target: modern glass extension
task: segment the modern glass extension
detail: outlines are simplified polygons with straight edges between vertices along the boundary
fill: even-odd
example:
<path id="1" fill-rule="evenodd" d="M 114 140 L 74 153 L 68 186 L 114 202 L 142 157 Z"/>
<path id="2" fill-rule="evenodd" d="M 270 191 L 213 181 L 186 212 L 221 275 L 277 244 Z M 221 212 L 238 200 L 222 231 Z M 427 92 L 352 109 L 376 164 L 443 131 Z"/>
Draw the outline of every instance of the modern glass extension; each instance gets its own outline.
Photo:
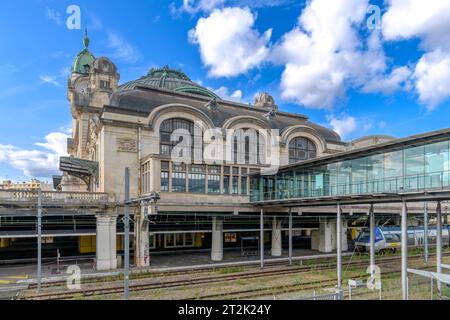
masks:
<path id="1" fill-rule="evenodd" d="M 447 131 L 446 135 L 434 135 L 425 140 L 424 136 L 418 136 L 364 149 L 360 151 L 357 150 L 298 163 L 280 169 L 277 175 L 271 176 L 252 176 L 251 183 L 251 201 L 256 202 L 337 196 L 367 195 L 377 193 L 399 193 L 437 189 L 450 188 L 450 137 Z"/>

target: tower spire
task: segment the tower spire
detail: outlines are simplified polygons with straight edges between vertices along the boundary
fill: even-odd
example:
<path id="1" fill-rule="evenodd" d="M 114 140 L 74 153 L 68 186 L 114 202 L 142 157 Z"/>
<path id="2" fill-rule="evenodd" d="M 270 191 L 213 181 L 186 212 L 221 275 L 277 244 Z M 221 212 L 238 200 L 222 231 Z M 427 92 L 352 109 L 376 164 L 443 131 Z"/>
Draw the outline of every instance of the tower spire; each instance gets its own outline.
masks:
<path id="1" fill-rule="evenodd" d="M 88 36 L 88 32 L 86 27 L 85 32 L 85 34 L 83 42 L 84 42 L 85 49 L 89 49 L 88 48 L 90 41 Z"/>

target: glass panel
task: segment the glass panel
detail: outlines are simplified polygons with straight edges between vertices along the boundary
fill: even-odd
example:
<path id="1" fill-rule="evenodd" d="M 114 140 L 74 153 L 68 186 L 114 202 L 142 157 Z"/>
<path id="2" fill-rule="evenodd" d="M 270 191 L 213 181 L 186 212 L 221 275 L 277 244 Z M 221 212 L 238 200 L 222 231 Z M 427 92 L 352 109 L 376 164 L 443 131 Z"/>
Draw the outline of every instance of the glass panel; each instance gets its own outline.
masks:
<path id="1" fill-rule="evenodd" d="M 384 172 L 385 176 L 384 183 L 384 192 L 398 192 L 403 190 L 403 151 L 396 151 L 394 152 L 386 153 L 384 156 Z"/>
<path id="2" fill-rule="evenodd" d="M 190 174 L 189 175 L 189 192 L 196 193 L 205 193 L 205 174 L 197 174 L 192 173 Z"/>
<path id="3" fill-rule="evenodd" d="M 223 179 L 223 186 L 224 194 L 229 194 L 229 187 L 230 181 L 229 176 L 224 176 Z"/>
<path id="4" fill-rule="evenodd" d="M 289 163 L 293 163 L 317 157 L 316 156 L 316 147 L 314 143 L 308 139 L 301 137 L 297 137 L 292 140 L 289 144 Z"/>
<path id="5" fill-rule="evenodd" d="M 425 188 L 440 188 L 449 186 L 449 141 L 444 141 L 446 142 L 442 142 L 425 146 L 425 171 L 426 175 L 425 182 Z"/>
<path id="6" fill-rule="evenodd" d="M 181 142 L 183 143 L 179 150 L 178 157 L 188 157 L 193 158 L 195 153 L 196 159 L 201 159 L 203 147 L 203 131 L 191 121 L 183 119 L 172 118 L 164 121 L 163 122 L 160 127 L 160 153 L 163 155 L 171 155 L 174 148 L 176 146 Z M 176 135 L 172 134 L 177 130 Z"/>
<path id="7" fill-rule="evenodd" d="M 208 178 L 208 193 L 220 193 L 220 176 L 218 175 L 209 175 Z"/>
<path id="8" fill-rule="evenodd" d="M 238 194 L 238 180 L 239 178 L 235 176 L 233 176 L 232 179 L 232 193 L 234 194 Z"/>
<path id="9" fill-rule="evenodd" d="M 351 184 L 350 186 L 352 179 L 351 180 L 352 170 L 352 166 L 351 161 L 344 161 L 339 163 L 339 169 L 338 179 L 339 183 L 338 188 L 338 195 L 345 195 L 350 194 L 351 190 Z"/>
<path id="10" fill-rule="evenodd" d="M 172 175 L 172 192 L 185 192 L 186 190 L 186 174 L 184 173 L 173 172 Z"/>
<path id="11" fill-rule="evenodd" d="M 246 177 L 241 177 L 241 193 L 242 195 L 246 195 L 247 193 L 247 177 L 245 176 Z"/>
<path id="12" fill-rule="evenodd" d="M 161 172 L 161 191 L 169 191 L 169 172 Z"/>
<path id="13" fill-rule="evenodd" d="M 424 157 L 425 149 L 423 145 L 419 147 L 404 149 L 405 174 L 405 182 L 404 189 L 408 191 L 409 190 L 418 190 L 424 188 L 424 178 L 425 164 Z"/>

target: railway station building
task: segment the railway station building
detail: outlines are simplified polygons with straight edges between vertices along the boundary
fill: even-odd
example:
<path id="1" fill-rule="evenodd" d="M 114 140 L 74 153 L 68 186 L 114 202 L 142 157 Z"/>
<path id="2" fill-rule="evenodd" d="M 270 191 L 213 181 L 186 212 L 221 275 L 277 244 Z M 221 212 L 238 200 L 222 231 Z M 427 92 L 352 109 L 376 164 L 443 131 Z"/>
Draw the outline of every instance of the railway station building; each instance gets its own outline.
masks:
<path id="1" fill-rule="evenodd" d="M 402 139 L 386 136 L 369 136 L 350 142 L 342 141 L 338 133 L 309 120 L 307 116 L 280 111 L 269 93 L 260 93 L 251 105 L 224 100 L 213 91 L 194 82 L 182 71 L 165 66 L 151 70 L 141 78 L 120 84 L 120 75 L 114 63 L 106 57 L 96 57 L 89 49 L 89 40 L 86 34 L 83 50 L 76 56 L 72 66 L 67 95 L 73 122 L 73 133 L 67 144 L 68 157 L 60 158 L 60 168 L 64 175 L 54 178 L 54 188 L 62 193 L 104 194 L 108 200 L 105 206 L 90 211 L 73 213 L 70 217 L 56 215 L 47 218 L 49 228 L 43 227 L 47 237 L 70 239 L 75 242 L 79 252 L 96 254 L 96 267 L 100 270 L 117 269 L 118 253 L 123 250 L 123 212 L 125 197 L 125 168 L 130 171 L 130 198 L 139 200 L 157 192 L 159 200 L 138 202 L 131 207 L 133 235 L 132 245 L 136 267 L 150 266 L 152 250 L 209 249 L 212 261 L 222 261 L 225 249 L 243 247 L 247 240 L 260 248 L 265 246 L 268 255 L 280 257 L 293 237 L 293 244 L 326 253 L 334 252 L 337 244 L 336 223 L 342 223 L 342 250 L 347 250 L 351 240 L 351 223 L 361 216 L 366 216 L 370 206 L 368 201 L 354 202 L 358 195 L 384 196 L 433 188 L 447 189 L 450 185 L 449 130 Z M 376 214 L 392 214 L 391 224 L 400 222 L 401 203 L 376 205 Z M 13 221 L 8 228 L 0 225 L 0 238 L 17 240 L 21 234 Z M 342 199 L 344 219 L 336 220 L 336 208 L 321 204 L 336 197 Z M 411 214 L 423 214 L 423 203 L 418 202 L 408 207 Z M 61 221 L 72 221 L 66 231 L 55 227 Z M 14 245 L 13 241 L 2 241 L 5 248 Z M 294 215 L 294 223 L 288 223 Z"/>

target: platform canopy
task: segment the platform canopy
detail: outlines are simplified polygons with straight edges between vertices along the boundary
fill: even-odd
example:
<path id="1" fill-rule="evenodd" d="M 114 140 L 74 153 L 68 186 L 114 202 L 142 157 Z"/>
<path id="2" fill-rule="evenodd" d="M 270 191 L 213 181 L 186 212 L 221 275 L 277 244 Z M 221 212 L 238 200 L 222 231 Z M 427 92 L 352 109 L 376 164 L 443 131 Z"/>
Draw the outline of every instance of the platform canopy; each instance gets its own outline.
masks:
<path id="1" fill-rule="evenodd" d="M 80 159 L 72 157 L 60 157 L 60 170 L 70 175 L 78 178 L 84 181 L 88 187 L 89 187 L 93 178 L 96 180 L 94 180 L 98 185 L 99 173 L 99 163 L 95 161 Z"/>

